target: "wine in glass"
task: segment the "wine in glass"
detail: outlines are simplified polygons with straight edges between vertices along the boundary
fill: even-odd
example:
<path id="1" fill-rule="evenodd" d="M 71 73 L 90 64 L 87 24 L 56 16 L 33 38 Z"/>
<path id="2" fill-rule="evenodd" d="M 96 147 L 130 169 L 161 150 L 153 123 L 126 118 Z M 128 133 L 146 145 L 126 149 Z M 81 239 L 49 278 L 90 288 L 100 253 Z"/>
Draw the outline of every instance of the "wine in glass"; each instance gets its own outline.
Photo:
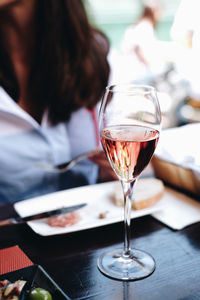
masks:
<path id="1" fill-rule="evenodd" d="M 134 202 L 133 188 L 139 175 L 148 164 L 155 150 L 159 137 L 161 118 L 159 103 L 157 97 L 156 91 L 153 87 L 146 85 L 121 84 L 120 85 L 107 86 L 104 96 L 102 100 L 99 117 L 99 125 L 101 141 L 104 150 L 109 162 L 119 179 L 122 185 L 124 200 L 124 249 L 115 249 L 109 252 L 102 254 L 98 259 L 98 267 L 102 273 L 112 278 L 120 280 L 137 280 L 148 276 L 155 270 L 155 261 L 149 254 L 143 251 L 130 248 L 130 230 L 132 197 Z"/>

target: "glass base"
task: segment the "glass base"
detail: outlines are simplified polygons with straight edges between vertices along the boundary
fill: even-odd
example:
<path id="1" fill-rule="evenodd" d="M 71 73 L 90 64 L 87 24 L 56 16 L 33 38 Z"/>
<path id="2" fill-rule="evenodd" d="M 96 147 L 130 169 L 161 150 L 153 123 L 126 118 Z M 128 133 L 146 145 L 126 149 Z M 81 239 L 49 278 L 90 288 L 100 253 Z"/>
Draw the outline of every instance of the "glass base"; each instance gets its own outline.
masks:
<path id="1" fill-rule="evenodd" d="M 147 277 L 152 274 L 155 269 L 155 262 L 152 256 L 145 252 L 140 250 L 135 249 L 131 250 L 131 251 L 129 256 L 123 256 L 123 250 L 119 249 L 108 252 L 102 254 L 98 259 L 98 267 L 101 272 L 105 275 L 111 278 L 119 280 L 130 281 L 138 280 Z"/>

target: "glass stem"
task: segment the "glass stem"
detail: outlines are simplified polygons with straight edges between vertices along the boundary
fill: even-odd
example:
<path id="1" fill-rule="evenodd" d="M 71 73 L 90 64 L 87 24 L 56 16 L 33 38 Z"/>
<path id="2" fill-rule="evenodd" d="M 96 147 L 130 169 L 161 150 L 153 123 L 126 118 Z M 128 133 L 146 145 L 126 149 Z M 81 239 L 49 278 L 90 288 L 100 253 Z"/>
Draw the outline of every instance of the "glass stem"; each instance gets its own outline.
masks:
<path id="1" fill-rule="evenodd" d="M 130 232 L 131 214 L 132 198 L 134 183 L 135 185 L 136 180 L 130 182 L 121 181 L 124 197 L 124 243 L 123 256 L 130 256 L 131 247 L 130 246 Z"/>

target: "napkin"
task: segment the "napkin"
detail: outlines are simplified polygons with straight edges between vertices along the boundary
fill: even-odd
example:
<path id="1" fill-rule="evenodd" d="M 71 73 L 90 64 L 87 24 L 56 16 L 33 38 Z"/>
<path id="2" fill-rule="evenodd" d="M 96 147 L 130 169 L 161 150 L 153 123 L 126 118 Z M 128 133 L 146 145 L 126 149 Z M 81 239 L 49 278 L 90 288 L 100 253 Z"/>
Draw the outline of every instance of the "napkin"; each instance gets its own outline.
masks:
<path id="1" fill-rule="evenodd" d="M 2 249 L 0 251 L 0 275 L 26 267 L 33 265 L 32 261 L 28 258 L 24 252 L 16 245 L 8 248 Z"/>
<path id="2" fill-rule="evenodd" d="M 189 124 L 179 127 L 167 129 L 161 132 L 160 140 L 159 141 L 158 146 L 155 153 L 157 157 L 166 161 L 180 165 L 183 167 L 190 169 L 200 178 L 200 150 L 199 141 L 200 127 L 200 123 L 192 123 L 194 124 Z"/>
<path id="3" fill-rule="evenodd" d="M 180 230 L 187 226 L 191 225 L 197 222 L 200 222 L 200 203 L 197 201 L 184 194 L 170 188 L 165 187 L 164 197 L 160 200 L 161 202 L 161 210 L 158 211 L 152 214 L 152 216 L 164 224 L 171 228 L 175 230 Z"/>

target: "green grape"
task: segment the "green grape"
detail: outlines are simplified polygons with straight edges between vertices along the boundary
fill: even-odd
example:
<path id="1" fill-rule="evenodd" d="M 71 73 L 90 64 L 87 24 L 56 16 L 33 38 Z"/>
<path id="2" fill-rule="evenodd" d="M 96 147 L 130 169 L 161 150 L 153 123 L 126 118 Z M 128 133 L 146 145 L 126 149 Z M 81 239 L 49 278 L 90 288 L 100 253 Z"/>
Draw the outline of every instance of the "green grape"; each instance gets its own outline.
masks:
<path id="1" fill-rule="evenodd" d="M 34 290 L 33 288 L 29 294 L 28 299 L 31 300 L 52 300 L 52 296 L 51 295 L 47 290 L 40 288 L 34 288 Z"/>

